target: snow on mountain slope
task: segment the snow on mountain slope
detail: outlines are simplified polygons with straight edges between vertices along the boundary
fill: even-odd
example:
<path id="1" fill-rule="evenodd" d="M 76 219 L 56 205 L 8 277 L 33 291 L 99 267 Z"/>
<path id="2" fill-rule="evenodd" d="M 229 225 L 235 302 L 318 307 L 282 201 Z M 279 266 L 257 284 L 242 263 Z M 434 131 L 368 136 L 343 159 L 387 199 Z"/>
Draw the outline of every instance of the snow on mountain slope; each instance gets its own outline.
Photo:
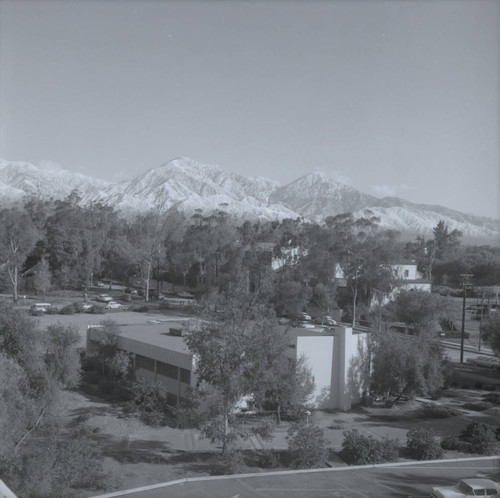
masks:
<path id="1" fill-rule="evenodd" d="M 3 205 L 20 200 L 26 195 L 34 195 L 44 198 L 64 199 L 74 190 L 78 190 L 82 203 L 101 202 L 127 214 L 146 211 L 154 207 L 160 198 L 164 202 L 164 208 L 176 207 L 190 215 L 199 209 L 205 216 L 220 210 L 241 219 L 254 219 L 269 220 L 301 217 L 307 220 L 322 222 L 326 217 L 353 211 L 355 217 L 378 217 L 383 228 L 409 233 L 429 235 L 440 220 L 444 220 L 450 230 L 458 229 L 467 237 L 493 241 L 500 245 L 500 220 L 466 214 L 443 207 L 417 204 L 398 198 L 378 198 L 361 192 L 341 181 L 333 179 L 322 173 L 310 173 L 285 186 L 264 178 L 250 178 L 229 172 L 216 165 L 205 165 L 188 158 L 178 158 L 137 176 L 129 181 L 112 184 L 56 168 L 40 168 L 28 163 L 0 160 L 0 199 Z"/>
<path id="2" fill-rule="evenodd" d="M 76 173 L 54 169 L 50 170 L 41 168 L 25 162 L 12 162 L 4 160 L 0 160 L 0 181 L 10 187 L 17 191 L 21 191 L 26 195 L 32 195 L 44 198 L 62 199 L 66 197 L 74 190 L 79 190 L 82 199 L 99 196 L 107 187 L 109 183 Z"/>
<path id="3" fill-rule="evenodd" d="M 500 221 L 482 217 L 476 217 L 472 215 L 465 215 L 451 210 L 446 214 L 437 209 L 432 206 L 418 205 L 406 205 L 404 206 L 397 205 L 386 207 L 370 207 L 354 211 L 352 215 L 356 218 L 365 218 L 375 216 L 381 219 L 379 224 L 382 228 L 418 234 L 431 234 L 433 229 L 441 219 L 445 222 L 450 231 L 456 229 L 462 232 L 463 236 L 469 238 L 477 238 L 500 241 Z M 457 217 L 454 213 L 461 215 Z"/>
<path id="4" fill-rule="evenodd" d="M 280 202 L 285 206 L 307 218 L 319 222 L 329 216 L 334 216 L 342 213 L 349 212 L 369 206 L 379 199 L 363 193 L 345 184 L 331 178 L 320 172 L 315 172 L 304 176 L 287 185 L 278 188 L 271 196 L 271 201 Z"/>
<path id="5" fill-rule="evenodd" d="M 128 182 L 111 187 L 102 201 L 126 212 L 143 211 L 153 208 L 157 202 L 164 202 L 164 208 L 174 207 L 190 213 L 200 208 L 205 215 L 219 209 L 227 210 L 235 216 L 244 218 L 279 219 L 298 215 L 278 204 L 272 206 L 268 205 L 269 194 L 277 187 L 277 183 L 270 180 L 259 178 L 254 180 L 246 177 L 228 172 L 215 165 L 204 165 L 188 158 L 177 158 L 159 167 L 152 169 Z"/>

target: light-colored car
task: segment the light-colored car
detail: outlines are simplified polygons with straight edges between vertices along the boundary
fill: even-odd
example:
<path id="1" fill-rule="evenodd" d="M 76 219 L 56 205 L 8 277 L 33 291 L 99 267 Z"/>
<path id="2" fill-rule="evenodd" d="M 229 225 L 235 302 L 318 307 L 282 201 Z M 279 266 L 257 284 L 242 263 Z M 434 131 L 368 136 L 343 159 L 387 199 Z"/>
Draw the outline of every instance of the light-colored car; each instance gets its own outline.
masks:
<path id="1" fill-rule="evenodd" d="M 123 305 L 114 301 L 109 301 L 105 307 L 107 309 L 123 309 Z"/>
<path id="2" fill-rule="evenodd" d="M 337 323 L 330 315 L 326 315 L 324 316 L 320 316 L 315 319 L 315 322 L 320 325 L 329 326 L 333 326 L 337 324 Z"/>
<path id="3" fill-rule="evenodd" d="M 431 495 L 432 498 L 457 498 L 473 496 L 487 496 L 492 497 L 499 492 L 499 487 L 497 483 L 489 479 L 477 478 L 472 478 L 470 479 L 464 479 L 460 481 L 454 486 L 439 487 L 433 488 Z"/>
<path id="4" fill-rule="evenodd" d="M 88 303 L 84 303 L 81 308 L 82 310 L 82 311 L 86 312 L 90 311 L 93 307 L 93 305 Z"/>
<path id="5" fill-rule="evenodd" d="M 304 312 L 300 312 L 299 315 L 299 319 L 302 321 L 311 321 L 312 318 L 311 317 L 308 313 Z"/>
<path id="6" fill-rule="evenodd" d="M 194 298 L 194 295 L 186 291 L 181 291 L 177 293 L 178 296 L 184 298 Z"/>
<path id="7" fill-rule="evenodd" d="M 478 356 L 473 358 L 469 357 L 465 361 L 474 365 L 493 369 L 500 367 L 500 360 L 493 356 Z"/>
<path id="8" fill-rule="evenodd" d="M 104 283 L 102 282 L 96 282 L 95 286 L 96 285 L 98 287 L 104 287 Z"/>
<path id="9" fill-rule="evenodd" d="M 102 302 L 108 303 L 114 300 L 113 299 L 113 298 L 107 294 L 99 294 L 96 299 L 97 301 Z"/>

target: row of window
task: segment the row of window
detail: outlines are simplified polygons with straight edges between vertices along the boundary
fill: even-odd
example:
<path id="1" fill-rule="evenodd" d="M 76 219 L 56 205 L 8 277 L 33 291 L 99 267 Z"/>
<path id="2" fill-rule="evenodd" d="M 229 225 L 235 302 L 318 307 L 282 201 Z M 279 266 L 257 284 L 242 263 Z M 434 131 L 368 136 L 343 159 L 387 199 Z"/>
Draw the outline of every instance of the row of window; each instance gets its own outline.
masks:
<path id="1" fill-rule="evenodd" d="M 180 376 L 180 382 L 188 384 L 191 382 L 190 376 L 191 372 L 189 370 L 182 368 L 163 362 L 157 361 L 157 373 L 164 376 L 177 380 L 179 380 Z M 136 369 L 143 369 L 154 373 L 154 360 L 150 358 L 140 355 L 136 355 L 135 360 L 135 365 Z"/>

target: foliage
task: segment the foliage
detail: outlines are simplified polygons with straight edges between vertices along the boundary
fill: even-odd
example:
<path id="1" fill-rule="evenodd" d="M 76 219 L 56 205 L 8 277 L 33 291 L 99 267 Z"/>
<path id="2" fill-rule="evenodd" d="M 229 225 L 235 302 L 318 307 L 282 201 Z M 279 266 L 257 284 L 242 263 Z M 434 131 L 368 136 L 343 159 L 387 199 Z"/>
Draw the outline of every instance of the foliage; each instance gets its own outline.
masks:
<path id="1" fill-rule="evenodd" d="M 325 431 L 311 424 L 309 425 L 303 425 L 295 428 L 289 442 L 289 449 L 292 459 L 292 465 L 296 468 L 312 468 L 322 466 L 326 460 L 327 453 L 326 448 L 327 442 L 324 436 Z"/>
<path id="2" fill-rule="evenodd" d="M 421 418 L 447 418 L 459 415 L 459 411 L 453 408 L 445 406 L 441 406 L 436 404 L 430 403 L 426 403 L 417 410 L 417 416 Z"/>
<path id="3" fill-rule="evenodd" d="M 110 359 L 109 357 L 107 361 L 110 372 L 114 379 L 114 384 L 116 388 L 116 380 L 123 380 L 130 376 L 132 372 L 133 364 L 135 355 L 132 353 L 128 353 L 124 351 L 117 351 Z"/>
<path id="4" fill-rule="evenodd" d="M 482 338 L 486 341 L 497 354 L 500 354 L 500 316 L 497 312 L 496 314 L 492 314 L 486 319 L 482 321 L 480 330 Z"/>
<path id="5" fill-rule="evenodd" d="M 431 395 L 440 389 L 444 381 L 442 369 L 442 350 L 440 344 L 423 334 L 416 336 L 405 336 L 397 333 L 383 332 L 376 337 L 374 348 L 372 379 L 371 377 L 373 391 L 382 394 L 387 400 L 391 397 L 399 398 L 403 395 L 413 397 L 418 394 Z"/>
<path id="6" fill-rule="evenodd" d="M 420 290 L 407 291 L 401 290 L 394 299 L 386 307 L 386 312 L 390 321 L 402 322 L 408 325 L 413 332 L 417 334 L 433 332 L 432 328 L 437 320 L 441 317 L 448 318 L 450 309 L 448 301 L 440 295 Z"/>
<path id="7" fill-rule="evenodd" d="M 80 336 L 74 327 L 66 327 L 60 325 L 50 325 L 46 330 L 47 335 L 45 360 L 47 367 L 53 378 L 58 380 L 64 387 L 71 388 L 76 387 L 79 383 L 80 379 L 79 368 L 79 358 L 76 347 L 79 342 Z"/>
<path id="8" fill-rule="evenodd" d="M 442 449 L 439 443 L 436 441 L 434 433 L 431 429 L 427 429 L 420 426 L 414 426 L 407 432 L 407 439 L 406 448 L 408 455 L 412 458 L 419 460 L 434 460 L 440 458 L 442 455 Z"/>
<path id="9" fill-rule="evenodd" d="M 343 460 L 350 465 L 364 465 L 380 463 L 397 461 L 399 454 L 399 441 L 386 438 L 379 440 L 370 435 L 366 436 L 362 434 L 356 429 L 344 432 L 344 439 L 342 443 L 342 448 L 340 455 Z"/>
<path id="10" fill-rule="evenodd" d="M 468 443 L 471 453 L 483 455 L 494 455 L 498 453 L 498 445 L 494 429 L 482 423 L 474 421 L 463 430 L 460 435 L 460 440 Z"/>
<path id="11" fill-rule="evenodd" d="M 136 381 L 132 387 L 134 398 L 134 402 L 139 411 L 141 419 L 147 424 L 153 426 L 161 426 L 167 424 L 171 415 L 167 402 L 166 395 L 161 385 L 147 379 L 141 378 Z"/>
<path id="12" fill-rule="evenodd" d="M 57 325 L 50 326 L 45 330 L 37 330 L 35 322 L 20 311 L 3 306 L 0 311 L 0 412 L 0 473 L 10 487 L 21 496 L 61 497 L 68 496 L 68 488 L 72 486 L 95 486 L 102 481 L 100 451 L 97 445 L 90 440 L 88 432 L 76 431 L 68 435 L 63 430 L 58 419 L 60 395 L 63 387 L 74 386 L 78 381 L 78 359 L 75 346 L 79 336 L 73 329 Z"/>
<path id="13" fill-rule="evenodd" d="M 268 305 L 269 295 L 264 287 L 249 293 L 248 280 L 241 276 L 221 292 L 213 292 L 203 301 L 201 309 L 202 320 L 199 327 L 190 331 L 186 339 L 187 346 L 197 356 L 196 369 L 199 380 L 211 387 L 204 392 L 212 412 L 212 418 L 204 423 L 206 433 L 211 439 L 221 441 L 223 453 L 227 451 L 229 445 L 237 435 L 231 429 L 231 414 L 240 398 L 246 394 L 250 394 L 258 379 L 254 371 L 254 363 L 260 354 L 264 354 L 267 341 L 261 342 L 264 335 L 272 334 L 276 326 L 276 321 Z"/>
<path id="14" fill-rule="evenodd" d="M 239 452 L 232 448 L 230 450 L 224 453 L 215 455 L 212 458 L 210 462 L 210 469 L 209 471 L 210 475 L 229 475 L 234 474 L 238 467 L 241 462 L 241 458 Z"/>

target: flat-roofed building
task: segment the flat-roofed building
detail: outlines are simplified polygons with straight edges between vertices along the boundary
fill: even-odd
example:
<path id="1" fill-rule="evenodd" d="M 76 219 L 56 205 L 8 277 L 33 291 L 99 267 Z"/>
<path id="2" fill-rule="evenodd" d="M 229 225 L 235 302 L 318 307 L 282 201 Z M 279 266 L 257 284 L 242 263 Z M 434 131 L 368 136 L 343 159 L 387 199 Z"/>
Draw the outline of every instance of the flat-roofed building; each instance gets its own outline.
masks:
<path id="1" fill-rule="evenodd" d="M 137 378 L 145 378 L 161 384 L 167 393 L 167 403 L 175 406 L 181 399 L 186 397 L 186 389 L 196 384 L 193 362 L 193 355 L 187 346 L 182 335 L 189 327 L 189 320 L 184 321 L 158 321 L 158 323 L 151 323 L 128 325 L 120 325 L 121 332 L 117 337 L 117 349 L 135 354 L 134 363 L 134 370 Z M 87 351 L 92 354 L 97 348 L 97 340 L 102 331 L 102 326 L 88 326 L 87 333 Z"/>
<path id="2" fill-rule="evenodd" d="M 369 360 L 367 353 L 368 330 L 340 324 L 329 328 L 320 326 L 310 329 L 280 326 L 286 333 L 289 340 L 287 354 L 290 359 L 305 357 L 315 382 L 315 390 L 311 401 L 314 407 L 320 409 L 337 409 L 348 410 L 361 399 L 363 391 L 368 390 L 369 374 Z M 149 379 L 162 385 L 167 393 L 167 402 L 171 405 L 175 405 L 187 396 L 187 387 L 196 385 L 195 358 L 185 343 L 183 333 L 201 323 L 194 320 L 162 322 L 128 325 L 120 325 L 121 333 L 117 337 L 117 349 L 135 354 L 134 367 L 136 377 Z M 87 333 L 87 352 L 92 353 L 97 350 L 97 343 L 102 331 L 102 326 L 88 326 Z"/>

